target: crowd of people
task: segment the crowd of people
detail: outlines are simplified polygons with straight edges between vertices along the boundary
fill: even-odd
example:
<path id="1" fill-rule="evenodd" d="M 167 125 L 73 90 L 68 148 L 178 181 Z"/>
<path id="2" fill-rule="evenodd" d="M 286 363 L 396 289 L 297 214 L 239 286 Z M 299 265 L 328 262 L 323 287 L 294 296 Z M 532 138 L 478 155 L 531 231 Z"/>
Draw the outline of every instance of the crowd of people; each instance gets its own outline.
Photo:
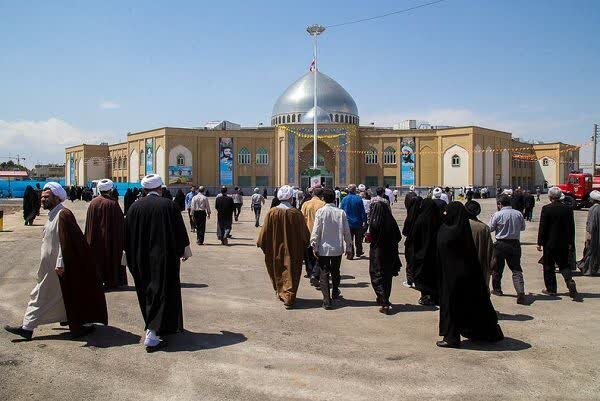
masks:
<path id="1" fill-rule="evenodd" d="M 401 271 L 400 244 L 403 237 L 406 263 L 406 286 L 419 291 L 418 304 L 440 307 L 439 347 L 460 347 L 460 337 L 483 341 L 500 341 L 503 336 L 490 295 L 503 296 L 501 285 L 505 263 L 511 271 L 518 304 L 527 304 L 521 259 L 520 236 L 531 217 L 530 195 L 520 189 L 503 191 L 497 198 L 498 210 L 487 224 L 479 219 L 481 207 L 469 191 L 465 192 L 466 203 L 455 201 L 452 189 L 432 188 L 424 199 L 412 186 L 405 196 L 406 219 L 401 229 L 392 213 L 392 205 L 398 203 L 398 193 L 387 186 L 372 190 L 364 185 L 351 184 L 343 189 L 317 186 L 304 191 L 285 185 L 278 189 L 261 227 L 260 216 L 266 202 L 266 192 L 255 187 L 250 202 L 258 232 L 257 246 L 264 252 L 265 265 L 277 299 L 289 310 L 294 307 L 304 265 L 310 284 L 322 293 L 322 307 L 328 311 L 343 299 L 340 289 L 342 259 L 354 260 L 365 257 L 364 243 L 368 244 L 369 273 L 375 299 L 381 313 L 389 314 L 393 307 L 390 297 L 393 279 Z M 84 336 L 94 329 L 93 323 L 107 324 L 107 308 L 104 293 L 127 285 L 127 267 L 132 275 L 146 332 L 144 343 L 149 353 L 167 346 L 166 336 L 183 330 L 181 288 L 179 275 L 180 263 L 193 255 L 182 214 L 186 212 L 198 245 L 204 245 L 207 222 L 213 210 L 206 188 L 193 186 L 187 194 L 180 188 L 174 197 L 158 175 L 152 174 L 142 178 L 142 189 L 128 189 L 124 197 L 124 211 L 120 207 L 113 182 L 105 178 L 97 183 L 98 195 L 88 206 L 84 232 L 80 229 L 71 211 L 62 204 L 72 194 L 56 183 L 50 182 L 37 192 L 29 187 L 24 200 L 24 218 L 27 226 L 39 213 L 36 198 L 48 213 L 42 241 L 42 254 L 37 283 L 31 294 L 22 324 L 4 329 L 29 341 L 38 325 L 58 322 L 69 327 L 74 337 Z M 560 199 L 564 197 L 559 188 L 550 188 L 548 195 L 550 202 L 542 208 L 537 241 L 544 273 L 545 293 L 553 297 L 557 293 L 556 270 L 557 265 L 572 299 L 579 297 L 573 277 L 575 236 L 574 211 Z M 238 221 L 245 197 L 241 189 L 222 187 L 214 202 L 218 240 L 227 247 L 232 236 L 232 221 Z M 600 192 L 594 191 L 589 197 L 595 202 L 588 215 L 584 256 L 577 265 L 584 274 L 598 274 L 600 265 Z"/>

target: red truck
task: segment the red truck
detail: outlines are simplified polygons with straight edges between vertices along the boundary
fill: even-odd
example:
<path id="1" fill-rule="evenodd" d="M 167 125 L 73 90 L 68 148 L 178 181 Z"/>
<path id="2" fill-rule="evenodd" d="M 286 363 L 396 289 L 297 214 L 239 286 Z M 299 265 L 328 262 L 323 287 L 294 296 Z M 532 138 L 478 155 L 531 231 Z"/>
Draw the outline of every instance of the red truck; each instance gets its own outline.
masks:
<path id="1" fill-rule="evenodd" d="M 580 172 L 570 172 L 567 183 L 557 185 L 565 195 L 571 197 L 573 200 L 573 205 L 575 209 L 579 209 L 583 207 L 589 207 L 591 204 L 589 197 L 590 192 L 594 190 L 600 190 L 600 176 L 593 176 L 592 174 Z"/>

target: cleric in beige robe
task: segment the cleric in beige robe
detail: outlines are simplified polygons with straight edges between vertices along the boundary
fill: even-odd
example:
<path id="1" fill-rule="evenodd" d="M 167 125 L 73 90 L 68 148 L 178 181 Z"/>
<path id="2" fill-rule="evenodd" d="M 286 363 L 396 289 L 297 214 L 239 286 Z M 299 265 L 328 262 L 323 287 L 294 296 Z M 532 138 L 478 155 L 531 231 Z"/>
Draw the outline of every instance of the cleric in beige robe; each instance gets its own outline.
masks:
<path id="1" fill-rule="evenodd" d="M 107 312 L 105 299 L 100 280 L 83 234 L 70 210 L 61 205 L 67 197 L 66 191 L 57 183 L 49 182 L 44 187 L 42 194 L 42 207 L 49 211 L 48 220 L 44 227 L 41 249 L 41 260 L 37 274 L 37 282 L 31 294 L 22 325 L 4 327 L 7 331 L 20 336 L 26 340 L 31 340 L 34 329 L 41 325 L 62 322 L 67 322 L 74 338 L 80 337 L 91 332 L 93 328 L 90 323 L 100 323 L 107 324 Z"/>
<path id="2" fill-rule="evenodd" d="M 469 222 L 479 261 L 482 269 L 486 287 L 489 289 L 490 278 L 492 273 L 493 253 L 494 248 L 490 229 L 488 225 L 478 220 L 477 217 L 481 211 L 481 205 L 477 202 L 472 200 L 465 203 L 465 207 L 469 216 Z"/>
<path id="3" fill-rule="evenodd" d="M 302 272 L 302 267 L 304 256 L 304 251 L 309 244 L 310 234 L 303 216 L 299 210 L 291 206 L 293 191 L 291 187 L 286 185 L 281 187 L 278 191 L 277 196 L 280 201 L 279 205 L 270 209 L 266 216 L 256 245 L 261 248 L 265 255 L 265 264 L 278 299 L 282 301 L 287 309 L 293 308 Z"/>

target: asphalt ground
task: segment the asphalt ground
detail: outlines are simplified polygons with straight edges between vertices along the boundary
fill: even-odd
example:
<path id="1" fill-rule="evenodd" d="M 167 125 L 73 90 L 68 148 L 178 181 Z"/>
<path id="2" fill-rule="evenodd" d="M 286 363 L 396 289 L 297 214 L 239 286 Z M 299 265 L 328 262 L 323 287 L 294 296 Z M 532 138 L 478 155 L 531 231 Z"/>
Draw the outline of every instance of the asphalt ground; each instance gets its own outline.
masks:
<path id="1" fill-rule="evenodd" d="M 380 315 L 370 283 L 367 258 L 342 262 L 342 299 L 329 312 L 321 308 L 321 294 L 302 279 L 296 309 L 286 310 L 275 298 L 264 264 L 263 254 L 255 245 L 258 230 L 254 226 L 252 210 L 245 206 L 239 222 L 234 223 L 231 247 L 220 246 L 215 234 L 216 219 L 208 221 L 207 244 L 198 247 L 190 233 L 194 256 L 181 265 L 185 333 L 169 337 L 169 346 L 163 351 L 147 355 L 141 342 L 144 325 L 133 288 L 107 293 L 109 327 L 100 326 L 86 338 L 71 341 L 68 331 L 58 325 L 40 326 L 31 342 L 18 342 L 10 333 L 0 330 L 0 400 L 273 400 L 576 400 L 600 400 L 600 320 L 600 277 L 574 277 L 583 300 L 572 302 L 559 275 L 559 297 L 542 296 L 543 280 L 535 246 L 541 202 L 535 208 L 535 219 L 523 234 L 523 266 L 530 305 L 517 305 L 508 269 L 503 282 L 504 297 L 492 297 L 506 340 L 490 346 L 463 341 L 461 350 L 437 348 L 438 310 L 418 305 L 419 293 L 402 286 L 404 271 L 394 281 L 391 299 L 394 305 L 392 315 Z M 21 323 L 39 263 L 41 234 L 48 215 L 44 210 L 33 227 L 24 227 L 20 211 L 5 216 L 4 231 L 0 233 L 0 325 Z M 583 250 L 586 211 L 577 211 L 576 216 L 578 258 Z M 83 228 L 87 203 L 67 202 Z M 484 200 L 481 218 L 486 222 L 495 209 L 494 200 Z M 406 213 L 399 202 L 392 210 L 401 225 Z"/>

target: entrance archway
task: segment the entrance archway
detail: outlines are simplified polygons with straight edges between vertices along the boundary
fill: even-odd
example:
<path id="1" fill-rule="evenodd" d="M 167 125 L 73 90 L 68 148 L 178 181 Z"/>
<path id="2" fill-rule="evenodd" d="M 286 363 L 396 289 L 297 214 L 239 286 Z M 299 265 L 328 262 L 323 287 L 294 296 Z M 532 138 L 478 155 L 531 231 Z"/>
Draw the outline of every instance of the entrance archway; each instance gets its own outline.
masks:
<path id="1" fill-rule="evenodd" d="M 317 167 L 320 171 L 321 176 L 325 186 L 333 187 L 335 182 L 336 154 L 328 145 L 318 140 L 317 147 Z M 305 146 L 299 154 L 299 181 L 302 189 L 310 186 L 310 179 L 312 174 L 313 164 L 313 143 L 311 142 Z"/>

